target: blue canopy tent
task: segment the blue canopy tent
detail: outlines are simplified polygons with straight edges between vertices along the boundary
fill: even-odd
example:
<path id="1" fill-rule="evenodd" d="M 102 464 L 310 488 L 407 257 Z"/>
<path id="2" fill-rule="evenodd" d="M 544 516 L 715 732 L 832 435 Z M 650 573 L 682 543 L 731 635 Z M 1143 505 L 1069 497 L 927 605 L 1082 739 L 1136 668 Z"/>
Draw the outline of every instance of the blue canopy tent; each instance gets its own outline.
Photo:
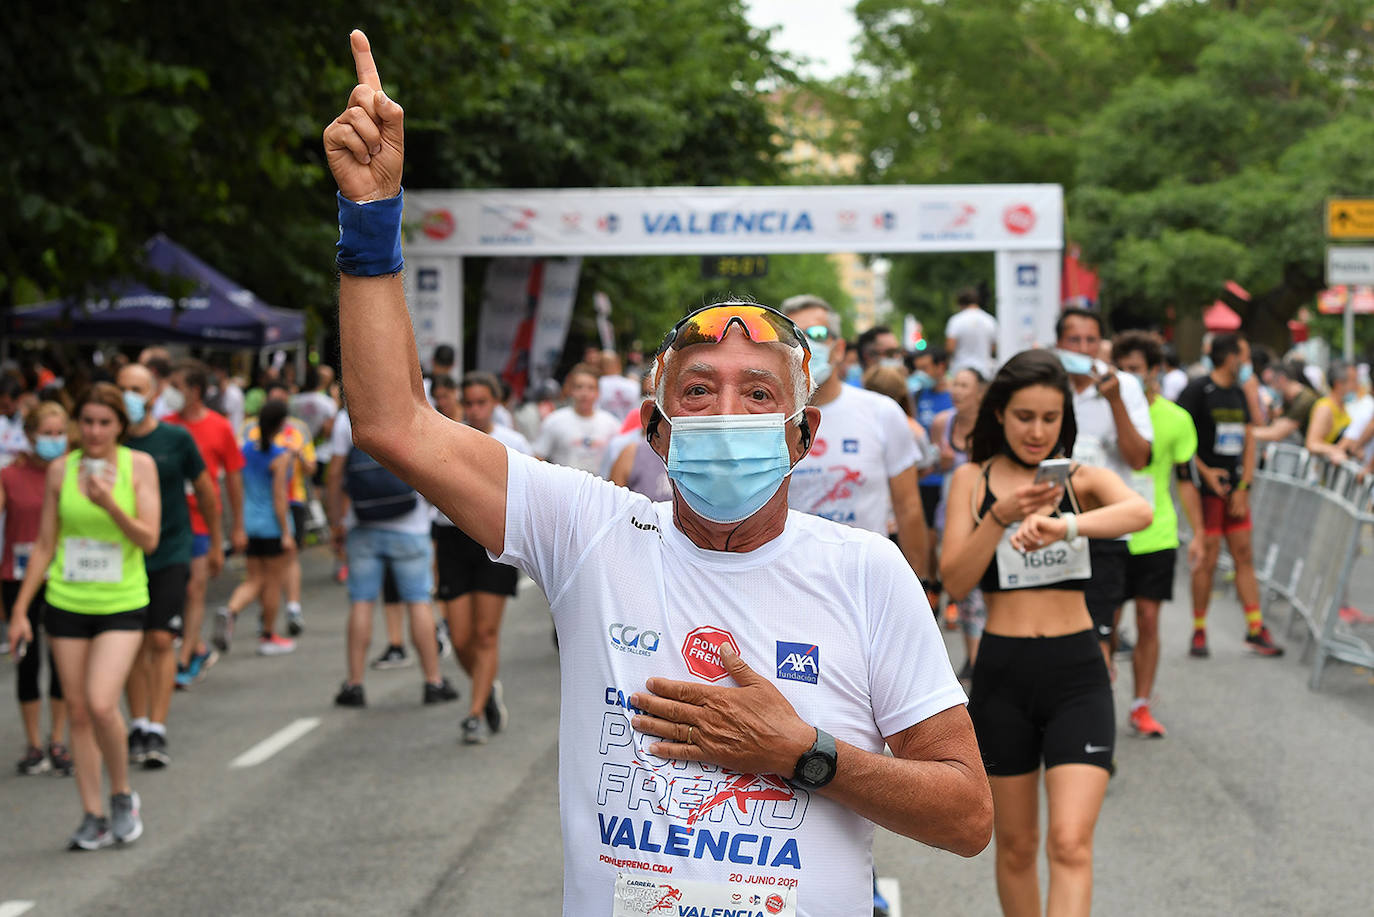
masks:
<path id="1" fill-rule="evenodd" d="M 82 301 L 67 299 L 21 307 L 5 314 L 6 335 L 61 340 L 144 341 L 174 342 L 229 349 L 290 347 L 304 342 L 304 314 L 270 306 L 160 233 L 146 243 L 143 265 L 148 271 L 167 277 L 171 285 L 190 289 L 186 295 L 176 299 L 139 281 L 114 282 L 107 297 Z"/>

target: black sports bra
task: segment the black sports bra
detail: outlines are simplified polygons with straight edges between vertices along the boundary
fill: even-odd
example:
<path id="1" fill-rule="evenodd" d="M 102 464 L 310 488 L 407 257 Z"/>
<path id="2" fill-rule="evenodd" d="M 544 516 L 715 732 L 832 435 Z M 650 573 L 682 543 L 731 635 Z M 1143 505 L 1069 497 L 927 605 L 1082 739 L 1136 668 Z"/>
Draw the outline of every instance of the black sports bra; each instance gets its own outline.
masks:
<path id="1" fill-rule="evenodd" d="M 1085 591 L 1089 579 L 1068 579 L 1036 585 L 1003 588 L 1000 584 L 1000 577 L 997 556 L 995 552 L 979 582 L 979 586 L 985 594 L 1004 591 L 1058 590 L 1065 591 Z M 991 491 L 989 477 L 990 463 L 983 468 L 985 494 L 980 506 L 974 513 L 975 524 L 979 524 L 995 503 L 997 498 Z M 1064 493 L 1056 513 L 1079 513 L 1081 510 L 1072 487 L 1071 480 L 1066 481 Z"/>

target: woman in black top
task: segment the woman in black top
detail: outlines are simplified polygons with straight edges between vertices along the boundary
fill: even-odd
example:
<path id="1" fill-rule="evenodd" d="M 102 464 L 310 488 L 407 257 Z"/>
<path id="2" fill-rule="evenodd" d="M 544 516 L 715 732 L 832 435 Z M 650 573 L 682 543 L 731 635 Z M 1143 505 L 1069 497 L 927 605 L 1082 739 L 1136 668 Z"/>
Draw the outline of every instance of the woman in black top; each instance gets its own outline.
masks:
<path id="1" fill-rule="evenodd" d="M 999 898 L 1005 914 L 1041 913 L 1036 863 L 1039 844 L 1039 773 L 1043 762 L 1049 802 L 1048 852 L 1050 869 L 1047 915 L 1089 914 L 1091 906 L 1093 832 L 1109 776 L 1116 733 L 1110 683 L 1082 592 L 1091 570 L 1087 538 L 1115 538 L 1147 526 L 1153 517 L 1149 505 L 1110 470 L 1074 465 L 1066 487 L 1034 483 L 1037 465 L 1046 459 L 1071 456 L 1076 432 L 1068 376 L 1052 353 L 1037 350 L 1018 354 L 1004 365 L 987 389 L 973 430 L 970 461 L 952 477 L 941 559 L 941 578 L 955 599 L 981 584 L 989 610 L 986 631 L 973 671 L 969 707 L 991 783 L 995 812 L 996 868 Z"/>

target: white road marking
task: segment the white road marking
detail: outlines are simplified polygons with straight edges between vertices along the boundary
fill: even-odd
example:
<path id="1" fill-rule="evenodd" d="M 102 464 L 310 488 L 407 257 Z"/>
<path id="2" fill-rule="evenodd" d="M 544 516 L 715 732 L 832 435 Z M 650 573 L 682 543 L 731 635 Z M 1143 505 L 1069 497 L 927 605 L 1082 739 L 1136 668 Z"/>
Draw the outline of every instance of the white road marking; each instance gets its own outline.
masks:
<path id="1" fill-rule="evenodd" d="M 9 901 L 0 902 L 0 917 L 18 917 L 35 907 L 35 902 L 23 900 L 11 900 Z"/>
<path id="2" fill-rule="evenodd" d="M 230 768 L 243 768 L 255 766 L 262 763 L 318 726 L 321 721 L 318 717 L 298 719 L 246 751 L 230 762 Z M 3 913 L 0 917 L 7 917 Z"/>
<path id="3" fill-rule="evenodd" d="M 901 907 L 899 881 L 894 878 L 878 877 L 877 883 L 880 894 L 885 898 L 889 905 L 889 917 L 901 917 L 902 911 Z"/>

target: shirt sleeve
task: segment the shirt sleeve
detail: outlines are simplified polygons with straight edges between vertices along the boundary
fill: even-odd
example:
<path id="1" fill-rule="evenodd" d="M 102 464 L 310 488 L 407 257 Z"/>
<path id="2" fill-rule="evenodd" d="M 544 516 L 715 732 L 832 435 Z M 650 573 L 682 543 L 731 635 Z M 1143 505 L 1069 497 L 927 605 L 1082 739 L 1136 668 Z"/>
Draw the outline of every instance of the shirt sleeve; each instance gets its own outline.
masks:
<path id="1" fill-rule="evenodd" d="M 194 440 L 184 427 L 176 426 L 169 426 L 179 434 L 182 457 L 182 472 L 186 481 L 193 482 L 206 470 L 206 465 Z"/>
<path id="2" fill-rule="evenodd" d="M 865 572 L 869 627 L 869 687 L 875 722 L 884 737 L 892 736 L 945 710 L 966 703 L 966 697 L 957 680 L 924 591 L 899 549 L 887 539 L 875 537 L 869 540 Z"/>
<path id="3" fill-rule="evenodd" d="M 1153 443 L 1154 439 L 1153 425 L 1150 417 L 1149 404 L 1139 381 L 1128 373 L 1117 372 L 1124 404 L 1131 422 L 1139 434 L 1148 442 Z"/>
<path id="4" fill-rule="evenodd" d="M 1178 417 L 1178 436 L 1175 442 L 1175 450 L 1172 459 L 1173 464 L 1179 465 L 1187 462 L 1197 453 L 1198 439 L 1195 426 L 1190 415 L 1183 413 Z"/>
<path id="5" fill-rule="evenodd" d="M 331 451 L 334 456 L 346 456 L 352 447 L 351 422 L 350 416 L 341 410 L 336 419 L 330 438 Z"/>
<path id="6" fill-rule="evenodd" d="M 508 474 L 504 549 L 500 556 L 487 555 L 497 562 L 513 565 L 530 575 L 553 604 L 588 554 L 588 549 L 600 539 L 609 525 L 638 500 L 648 507 L 648 500 L 577 469 L 537 461 L 507 447 Z"/>
<path id="7" fill-rule="evenodd" d="M 897 404 L 885 396 L 880 396 L 882 400 L 874 402 L 883 437 L 883 451 L 886 476 L 890 479 L 912 468 L 919 461 L 920 455 L 906 415 Z"/>

